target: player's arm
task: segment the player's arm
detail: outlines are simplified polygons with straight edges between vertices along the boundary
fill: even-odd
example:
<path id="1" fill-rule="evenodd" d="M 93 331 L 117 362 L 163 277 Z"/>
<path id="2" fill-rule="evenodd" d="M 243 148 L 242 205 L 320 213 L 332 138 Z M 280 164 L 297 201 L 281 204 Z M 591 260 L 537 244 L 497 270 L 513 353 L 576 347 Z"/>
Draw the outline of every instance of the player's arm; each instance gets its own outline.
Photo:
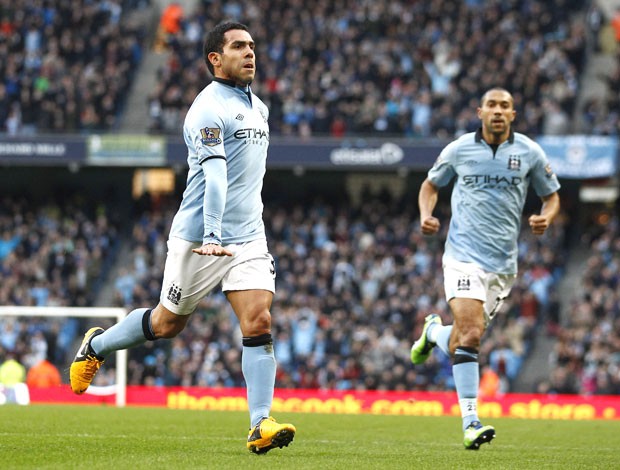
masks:
<path id="1" fill-rule="evenodd" d="M 418 199 L 420 214 L 421 226 L 421 230 L 424 235 L 432 235 L 437 233 L 440 228 L 440 221 L 432 215 L 434 209 L 437 203 L 439 188 L 428 179 L 425 179 L 420 188 Z"/>
<path id="2" fill-rule="evenodd" d="M 558 193 L 556 192 L 541 198 L 542 202 L 542 206 L 540 214 L 531 215 L 528 220 L 530 226 L 532 231 L 535 235 L 541 235 L 545 232 L 559 212 L 560 208 L 560 199 Z"/>
<path id="3" fill-rule="evenodd" d="M 223 256 L 232 256 L 232 252 L 221 246 L 221 225 L 225 206 L 227 190 L 227 170 L 226 157 L 219 155 L 213 155 L 204 159 L 201 164 L 205 181 L 205 191 L 203 203 L 204 226 L 203 237 L 203 245 L 199 248 L 191 250 L 199 255 Z"/>

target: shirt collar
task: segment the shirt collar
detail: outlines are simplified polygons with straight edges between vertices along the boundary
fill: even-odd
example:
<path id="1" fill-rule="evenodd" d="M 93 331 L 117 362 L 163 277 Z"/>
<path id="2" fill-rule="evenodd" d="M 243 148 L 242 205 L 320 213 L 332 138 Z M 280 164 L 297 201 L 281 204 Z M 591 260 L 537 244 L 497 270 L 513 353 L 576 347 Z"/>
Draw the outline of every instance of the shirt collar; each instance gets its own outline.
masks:
<path id="1" fill-rule="evenodd" d="M 213 81 L 235 88 L 237 88 L 247 93 L 250 89 L 249 85 L 248 85 L 244 88 L 245 87 L 240 87 L 234 82 L 236 81 L 221 78 L 217 77 L 213 77 Z"/>
<path id="2" fill-rule="evenodd" d="M 479 143 L 484 140 L 482 136 L 482 129 L 481 127 L 476 130 L 475 137 L 475 143 Z M 510 144 L 514 143 L 514 132 L 512 128 L 510 130 L 509 136 L 507 140 Z"/>
<path id="3" fill-rule="evenodd" d="M 213 80 L 214 81 L 241 91 L 246 95 L 251 105 L 252 105 L 252 95 L 250 86 L 248 85 L 244 88 L 241 87 L 236 84 L 233 80 L 229 80 L 217 77 L 214 77 Z"/>

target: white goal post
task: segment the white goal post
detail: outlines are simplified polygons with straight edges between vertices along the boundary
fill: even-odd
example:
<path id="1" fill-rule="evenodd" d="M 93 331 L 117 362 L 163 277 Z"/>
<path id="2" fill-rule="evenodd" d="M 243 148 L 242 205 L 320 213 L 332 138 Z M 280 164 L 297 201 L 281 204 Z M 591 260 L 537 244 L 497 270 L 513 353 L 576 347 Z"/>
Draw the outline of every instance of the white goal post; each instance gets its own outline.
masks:
<path id="1" fill-rule="evenodd" d="M 0 316 L 31 317 L 65 317 L 69 318 L 74 317 L 107 318 L 113 317 L 120 321 L 127 315 L 127 311 L 122 308 L 106 307 L 45 307 L 23 306 L 0 306 Z M 108 387 L 89 387 L 88 393 L 99 395 L 116 393 L 116 406 L 121 407 L 125 406 L 126 402 L 127 362 L 127 350 L 120 350 L 116 352 L 116 382 L 111 393 L 107 391 Z"/>

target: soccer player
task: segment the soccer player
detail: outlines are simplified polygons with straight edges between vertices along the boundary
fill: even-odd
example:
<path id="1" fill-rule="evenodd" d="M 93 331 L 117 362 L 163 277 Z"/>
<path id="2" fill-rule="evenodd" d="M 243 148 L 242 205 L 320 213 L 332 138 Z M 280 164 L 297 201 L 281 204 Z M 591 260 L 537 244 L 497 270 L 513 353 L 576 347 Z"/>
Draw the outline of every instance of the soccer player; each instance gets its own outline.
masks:
<path id="1" fill-rule="evenodd" d="M 424 363 L 435 345 L 453 358 L 453 376 L 462 416 L 465 448 L 475 450 L 495 437 L 494 427 L 482 425 L 477 414 L 479 379 L 478 353 L 483 333 L 510 291 L 516 278 L 518 250 L 517 242 L 526 195 L 530 183 L 542 201 L 540 214 L 531 215 L 528 220 L 532 233 L 542 235 L 550 225 L 561 207 L 558 192 L 560 185 L 541 147 L 523 134 L 515 133 L 511 127 L 516 115 L 512 94 L 501 88 L 492 88 L 484 94 L 477 112 L 482 125 L 476 132 L 465 134 L 444 148 L 420 188 L 418 199 L 423 235 L 435 235 L 440 229 L 440 221 L 432 215 L 438 199 L 439 189 L 454 181 L 451 203 L 451 217 L 443 258 L 444 289 L 453 317 L 453 324 L 443 326 L 438 314 L 431 314 L 426 317 L 421 336 L 411 347 L 411 359 L 414 364 Z"/>
<path id="2" fill-rule="evenodd" d="M 162 338 L 173 338 L 182 331 L 201 299 L 220 284 L 239 321 L 243 337 L 242 371 L 246 382 L 250 421 L 247 449 L 260 455 L 276 447 L 288 446 L 297 431 L 292 424 L 279 424 L 269 416 L 273 398 L 276 370 L 272 336 L 270 308 L 275 290 L 275 267 L 273 258 L 268 250 L 262 213 L 263 207 L 261 196 L 269 139 L 268 108 L 249 88 L 256 72 L 255 44 L 245 25 L 231 22 L 218 25 L 205 36 L 204 59 L 215 79 L 198 94 L 186 116 L 183 132 L 188 151 L 189 172 L 183 198 L 171 226 L 159 305 L 154 308 L 140 308 L 132 311 L 120 322 L 106 330 L 96 327 L 87 331 L 70 369 L 71 387 L 76 394 L 84 393 L 107 356 L 112 352 Z"/>

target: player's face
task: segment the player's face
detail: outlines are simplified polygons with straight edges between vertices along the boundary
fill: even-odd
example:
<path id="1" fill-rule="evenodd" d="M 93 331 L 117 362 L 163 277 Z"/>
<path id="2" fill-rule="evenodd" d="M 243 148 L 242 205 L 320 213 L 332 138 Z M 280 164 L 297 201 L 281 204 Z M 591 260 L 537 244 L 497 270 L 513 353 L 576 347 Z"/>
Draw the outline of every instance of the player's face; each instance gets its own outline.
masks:
<path id="1" fill-rule="evenodd" d="M 239 85 L 245 86 L 252 82 L 255 76 L 255 44 L 251 36 L 247 31 L 241 30 L 230 30 L 225 33 L 225 42 L 222 53 L 218 54 L 220 62 L 220 75 L 215 75 L 222 78 L 234 81 Z"/>
<path id="2" fill-rule="evenodd" d="M 482 122 L 483 137 L 490 143 L 499 143 L 508 138 L 510 131 L 510 127 L 515 118 L 516 112 L 514 109 L 513 100 L 511 94 L 502 90 L 491 90 L 484 95 L 482 105 L 478 109 L 478 116 Z"/>

